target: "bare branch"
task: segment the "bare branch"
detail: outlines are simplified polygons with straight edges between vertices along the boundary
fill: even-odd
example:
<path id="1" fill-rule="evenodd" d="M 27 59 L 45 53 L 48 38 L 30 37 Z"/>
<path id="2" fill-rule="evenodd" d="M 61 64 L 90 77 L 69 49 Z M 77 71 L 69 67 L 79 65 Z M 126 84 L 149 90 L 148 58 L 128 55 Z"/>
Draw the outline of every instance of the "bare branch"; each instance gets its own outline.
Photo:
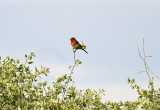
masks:
<path id="1" fill-rule="evenodd" d="M 142 62 L 144 60 L 142 56 L 141 55 L 139 47 L 137 46 L 140 58 L 142 59 Z"/>
<path id="2" fill-rule="evenodd" d="M 153 57 L 151 56 L 145 56 L 148 57 Z"/>
<path id="3" fill-rule="evenodd" d="M 74 50 L 74 62 L 76 62 L 75 55 L 76 50 L 75 52 Z"/>
<path id="4" fill-rule="evenodd" d="M 141 59 L 144 63 L 145 69 L 145 71 L 141 71 L 137 73 L 146 72 L 149 79 L 150 81 L 151 79 L 149 73 L 149 72 L 155 77 L 160 80 L 160 78 L 152 72 L 148 66 L 147 61 L 146 63 L 146 58 L 151 57 L 153 56 L 146 56 L 145 52 L 144 43 L 144 37 L 143 40 L 143 57 L 142 57 L 139 47 L 137 45 L 139 55 Z"/>
<path id="5" fill-rule="evenodd" d="M 146 71 L 140 71 L 137 73 L 141 73 Z"/>
<path id="6" fill-rule="evenodd" d="M 144 56 L 143 61 L 145 66 L 145 70 L 148 76 L 149 80 L 151 80 L 150 76 L 149 75 L 147 67 L 146 58 L 144 46 L 144 37 L 143 40 L 143 54 Z"/>
<path id="7" fill-rule="evenodd" d="M 151 74 L 155 77 L 160 80 L 159 76 L 154 74 L 150 69 L 151 68 L 147 67 Z"/>

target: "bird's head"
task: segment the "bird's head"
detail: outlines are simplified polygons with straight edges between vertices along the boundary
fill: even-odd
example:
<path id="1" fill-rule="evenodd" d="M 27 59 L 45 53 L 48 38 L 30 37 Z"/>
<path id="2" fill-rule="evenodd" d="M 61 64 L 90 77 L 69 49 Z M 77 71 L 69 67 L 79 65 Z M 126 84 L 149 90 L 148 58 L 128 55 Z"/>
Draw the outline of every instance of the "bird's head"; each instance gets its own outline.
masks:
<path id="1" fill-rule="evenodd" d="M 73 41 L 76 39 L 73 37 L 71 37 L 70 40 Z"/>

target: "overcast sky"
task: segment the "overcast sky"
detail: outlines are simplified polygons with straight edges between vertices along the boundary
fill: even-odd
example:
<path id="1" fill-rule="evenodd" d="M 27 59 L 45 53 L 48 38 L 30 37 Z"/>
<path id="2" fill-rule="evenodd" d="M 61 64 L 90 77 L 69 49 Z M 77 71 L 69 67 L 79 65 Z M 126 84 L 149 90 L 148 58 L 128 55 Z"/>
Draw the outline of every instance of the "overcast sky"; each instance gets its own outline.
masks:
<path id="1" fill-rule="evenodd" d="M 73 64 L 73 57 L 72 48 L 70 44 L 70 37 L 74 36 L 80 43 L 82 40 L 87 47 L 88 54 L 80 50 L 76 52 L 76 58 L 80 59 L 82 62 L 81 66 L 75 68 L 73 78 L 78 89 L 85 89 L 89 88 L 96 89 L 103 88 L 107 91 L 105 100 L 117 101 L 122 100 L 124 101 L 129 100 L 135 100 L 137 96 L 136 91 L 131 88 L 127 83 L 128 77 L 137 79 L 135 80 L 140 86 L 147 87 L 148 80 L 146 73 L 138 73 L 139 71 L 143 71 L 144 69 L 143 63 L 139 57 L 137 47 L 138 45 L 142 50 L 142 39 L 144 36 L 145 44 L 146 54 L 154 57 L 147 59 L 148 63 L 153 72 L 160 75 L 160 42 L 160 2 L 157 0 L 0 0 L 0 53 L 2 57 L 8 56 L 24 60 L 24 54 L 34 51 L 36 53 L 36 57 L 34 60 L 36 66 L 43 65 L 51 68 L 51 73 L 44 79 L 50 82 L 54 79 L 56 75 L 69 73 L 68 67 Z M 160 81 L 155 80 L 155 84 L 158 85 Z"/>

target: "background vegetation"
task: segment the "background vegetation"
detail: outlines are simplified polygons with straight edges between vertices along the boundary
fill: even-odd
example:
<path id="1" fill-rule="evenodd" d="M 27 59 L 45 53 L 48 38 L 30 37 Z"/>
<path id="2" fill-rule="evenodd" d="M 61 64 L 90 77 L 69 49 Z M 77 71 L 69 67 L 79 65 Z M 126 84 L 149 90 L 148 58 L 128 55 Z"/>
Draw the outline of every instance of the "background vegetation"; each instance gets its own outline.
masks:
<path id="1" fill-rule="evenodd" d="M 144 46 L 144 40 L 143 42 L 143 58 L 139 50 L 139 54 L 143 62 L 144 62 L 145 70 L 144 72 L 148 75 L 149 82 L 148 83 L 148 89 L 144 89 L 139 86 L 135 83 L 135 79 L 128 78 L 128 82 L 130 86 L 134 89 L 136 89 L 139 96 L 137 100 L 130 102 L 129 101 L 123 102 L 122 101 L 118 102 L 109 102 L 111 101 L 102 102 L 102 98 L 105 94 L 105 90 L 99 89 L 98 91 L 89 89 L 85 90 L 79 90 L 74 86 L 72 76 L 74 72 L 75 67 L 77 67 L 82 62 L 74 57 L 74 65 L 69 67 L 71 70 L 69 74 L 61 75 L 56 77 L 56 81 L 52 81 L 52 85 L 47 85 L 47 81 L 39 81 L 37 77 L 44 77 L 41 75 L 47 75 L 49 72 L 49 68 L 41 66 L 40 70 L 35 67 L 34 71 L 29 68 L 32 63 L 32 58 L 36 56 L 33 52 L 25 56 L 25 63 L 22 63 L 18 60 L 7 57 L 2 60 L 0 56 L 0 109 L 5 110 L 19 110 L 17 109 L 26 110 L 30 109 L 33 110 L 89 110 L 127 110 L 135 110 L 139 109 L 152 110 L 160 110 L 160 88 L 157 90 L 155 90 L 153 82 L 153 77 L 150 77 L 150 74 L 152 74 L 157 78 L 148 67 L 146 60 L 147 57 L 151 57 L 145 55 Z M 75 56 L 75 50 L 74 53 Z"/>

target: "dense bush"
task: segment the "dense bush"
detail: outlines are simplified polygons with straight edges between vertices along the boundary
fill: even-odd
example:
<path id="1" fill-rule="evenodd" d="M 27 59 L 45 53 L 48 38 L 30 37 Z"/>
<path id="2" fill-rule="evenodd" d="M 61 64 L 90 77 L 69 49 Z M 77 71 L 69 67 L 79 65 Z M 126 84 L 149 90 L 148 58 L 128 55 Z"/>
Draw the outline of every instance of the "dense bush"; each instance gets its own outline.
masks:
<path id="1" fill-rule="evenodd" d="M 160 89 L 156 90 L 154 88 L 153 79 L 149 81 L 148 90 L 143 90 L 140 86 L 136 85 L 135 80 L 128 78 L 128 82 L 134 90 L 136 89 L 139 96 L 137 100 L 132 102 L 113 102 L 107 101 L 103 104 L 101 100 L 106 90 L 101 89 L 97 91 L 89 89 L 85 90 L 79 90 L 73 85 L 73 81 L 72 76 L 74 68 L 80 64 L 81 64 L 80 60 L 75 59 L 74 65 L 70 66 L 71 72 L 68 74 L 56 76 L 56 81 L 52 81 L 52 85 L 47 86 L 47 81 L 43 81 L 39 82 L 38 77 L 44 77 L 41 75 L 47 75 L 49 72 L 49 68 L 41 66 L 41 69 L 37 69 L 36 66 L 34 72 L 29 67 L 33 63 L 31 58 L 35 56 L 33 52 L 25 56 L 25 64 L 22 63 L 18 60 L 12 59 L 8 57 L 4 58 L 3 61 L 0 57 L 0 109 L 5 110 L 16 110 L 20 109 L 25 110 L 31 109 L 32 110 L 84 110 L 121 110 L 119 109 L 128 110 L 135 110 L 139 109 L 152 110 L 160 110 Z"/>

